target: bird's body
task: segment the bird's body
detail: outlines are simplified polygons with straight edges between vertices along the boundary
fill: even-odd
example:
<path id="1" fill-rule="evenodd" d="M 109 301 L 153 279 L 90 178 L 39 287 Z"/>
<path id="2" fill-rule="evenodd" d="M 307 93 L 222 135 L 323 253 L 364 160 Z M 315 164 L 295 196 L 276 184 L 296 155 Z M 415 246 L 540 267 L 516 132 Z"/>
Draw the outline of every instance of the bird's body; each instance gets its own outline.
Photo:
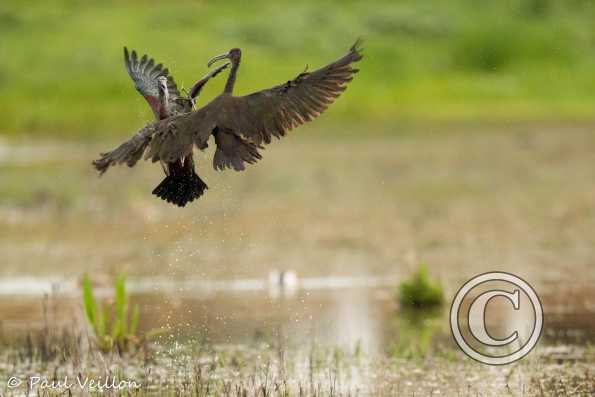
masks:
<path id="1" fill-rule="evenodd" d="M 162 64 L 155 65 L 155 61 L 146 55 L 139 60 L 135 50 L 130 56 L 127 48 L 124 48 L 124 55 L 125 65 L 130 76 L 134 82 L 137 90 L 147 100 L 157 120 L 163 120 L 170 117 L 191 112 L 196 104 L 196 99 L 209 79 L 217 75 L 228 66 L 227 64 L 215 69 L 196 82 L 190 91 L 188 97 L 182 97 L 173 78 L 167 68 L 163 68 Z M 162 162 L 162 167 L 167 177 L 152 191 L 156 196 L 180 206 L 184 206 L 188 202 L 200 197 L 208 187 L 204 181 L 196 174 L 194 161 L 192 153 L 170 162 Z"/>
<path id="2" fill-rule="evenodd" d="M 184 164 L 185 159 L 191 156 L 195 147 L 201 149 L 206 147 L 208 139 L 213 134 L 217 147 L 213 161 L 214 168 L 218 170 L 232 168 L 238 171 L 245 169 L 245 163 L 252 164 L 262 158 L 258 150 L 263 148 L 262 144 L 270 144 L 272 136 L 280 138 L 290 130 L 319 116 L 344 90 L 358 70 L 351 66 L 363 57 L 357 42 L 343 58 L 313 72 L 304 72 L 286 83 L 245 96 L 233 96 L 233 90 L 241 58 L 241 51 L 236 48 L 211 60 L 209 66 L 217 60 L 229 59 L 231 67 L 224 91 L 209 103 L 195 111 L 177 113 L 146 126 L 128 141 L 94 162 L 96 169 L 103 173 L 112 165 L 124 163 L 132 167 L 144 155 L 145 159 L 170 164 L 180 161 Z"/>

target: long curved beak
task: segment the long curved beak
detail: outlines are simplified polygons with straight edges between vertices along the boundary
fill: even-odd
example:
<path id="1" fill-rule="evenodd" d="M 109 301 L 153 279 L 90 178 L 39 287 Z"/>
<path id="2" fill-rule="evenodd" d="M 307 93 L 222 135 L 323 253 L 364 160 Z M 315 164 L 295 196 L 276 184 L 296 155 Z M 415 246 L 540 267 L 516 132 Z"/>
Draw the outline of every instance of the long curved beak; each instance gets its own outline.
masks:
<path id="1" fill-rule="evenodd" d="M 231 63 L 227 62 L 226 63 L 214 69 L 209 71 L 205 77 L 210 78 L 214 77 L 221 72 L 227 68 L 230 64 Z"/>
<path id="2" fill-rule="evenodd" d="M 211 67 L 213 63 L 217 62 L 217 61 L 225 59 L 229 59 L 230 56 L 229 53 L 225 53 L 216 56 L 209 60 L 208 65 L 208 67 Z"/>

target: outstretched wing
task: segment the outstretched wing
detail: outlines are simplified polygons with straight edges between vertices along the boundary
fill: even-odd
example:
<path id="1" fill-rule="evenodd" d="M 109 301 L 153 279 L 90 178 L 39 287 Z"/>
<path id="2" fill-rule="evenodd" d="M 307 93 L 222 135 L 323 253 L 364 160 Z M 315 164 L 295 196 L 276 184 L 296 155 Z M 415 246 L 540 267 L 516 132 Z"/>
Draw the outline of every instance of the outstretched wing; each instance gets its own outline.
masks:
<path id="1" fill-rule="evenodd" d="M 130 54 L 125 46 L 124 48 L 124 58 L 127 71 L 134 82 L 137 90 L 147 101 L 151 107 L 156 117 L 159 118 L 159 97 L 157 77 L 162 76 L 167 77 L 169 94 L 172 99 L 179 97 L 180 94 L 172 75 L 169 75 L 169 70 L 161 64 L 156 64 L 153 58 L 149 58 L 146 54 L 139 59 L 135 49 Z"/>
<path id="2" fill-rule="evenodd" d="M 245 96 L 238 97 L 222 94 L 196 112 L 171 118 L 162 123 L 150 144 L 146 157 L 156 161 L 173 161 L 188 153 L 188 145 L 194 144 L 201 148 L 215 129 L 226 134 L 233 134 L 242 140 L 228 139 L 218 144 L 219 149 L 225 141 L 232 143 L 222 150 L 228 159 L 214 163 L 215 168 L 220 169 L 231 164 L 236 169 L 243 169 L 243 162 L 256 162 L 260 157 L 257 152 L 253 153 L 262 143 L 269 144 L 272 136 L 279 138 L 295 127 L 312 120 L 322 113 L 339 97 L 358 70 L 352 67 L 353 63 L 363 59 L 359 41 L 354 44 L 346 55 L 334 62 L 313 72 L 305 72 L 284 84 Z M 241 147 L 243 153 L 237 152 L 237 157 L 232 146 Z M 247 149 L 246 144 L 252 145 Z"/>
<path id="3" fill-rule="evenodd" d="M 334 62 L 315 71 L 302 73 L 292 80 L 272 88 L 241 97 L 232 97 L 224 103 L 224 108 L 217 113 L 216 125 L 222 128 L 229 129 L 258 145 L 271 142 L 272 135 L 278 138 L 284 136 L 290 130 L 317 117 L 322 113 L 339 97 L 358 70 L 352 67 L 353 63 L 363 59 L 359 39 L 346 55 Z"/>
<path id="4" fill-rule="evenodd" d="M 122 144 L 115 149 L 109 152 L 100 154 L 100 158 L 92 162 L 94 166 L 101 174 L 105 173 L 110 166 L 126 163 L 130 167 L 134 166 L 142 156 L 151 140 L 153 135 L 157 129 L 157 123 L 153 123 L 148 125 L 135 134 L 132 138 Z"/>

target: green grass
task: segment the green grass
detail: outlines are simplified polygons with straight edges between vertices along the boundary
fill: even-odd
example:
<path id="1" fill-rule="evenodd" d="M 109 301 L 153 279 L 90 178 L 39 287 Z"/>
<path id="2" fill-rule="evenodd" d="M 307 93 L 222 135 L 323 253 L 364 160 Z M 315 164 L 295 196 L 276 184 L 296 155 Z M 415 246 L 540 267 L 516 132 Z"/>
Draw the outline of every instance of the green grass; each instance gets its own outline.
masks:
<path id="1" fill-rule="evenodd" d="M 595 3 L 588 1 L 521 0 L 506 2 L 382 0 L 374 2 L 303 1 L 201 2 L 90 2 L 59 0 L 51 3 L 7 0 L 0 5 L 0 132 L 6 134 L 57 135 L 85 139 L 93 136 L 128 135 L 153 117 L 144 102 L 135 92 L 123 67 L 122 47 L 126 45 L 151 54 L 170 68 L 181 85 L 189 86 L 206 71 L 206 59 L 236 45 L 245 51 L 236 92 L 241 94 L 280 83 L 302 71 L 305 64 L 315 68 L 341 56 L 359 35 L 366 39 L 366 56 L 359 74 L 345 97 L 336 104 L 325 118 L 332 120 L 468 120 L 592 119 L 595 105 Z M 221 91 L 224 78 L 208 86 L 201 103 Z"/>
<path id="2" fill-rule="evenodd" d="M 438 307 L 442 305 L 444 300 L 444 292 L 442 286 L 438 283 L 430 279 L 429 273 L 427 265 L 422 264 L 417 271 L 411 278 L 400 283 L 399 288 L 399 300 L 402 307 L 409 308 L 421 308 L 425 309 Z"/>
<path id="3" fill-rule="evenodd" d="M 89 277 L 85 274 L 83 281 L 83 302 L 87 321 L 94 332 L 96 342 L 99 349 L 104 352 L 108 352 L 115 350 L 121 353 L 138 346 L 142 338 L 137 335 L 137 331 L 139 322 L 139 309 L 138 305 L 133 306 L 130 312 L 129 297 L 126 292 L 126 279 L 124 275 L 119 275 L 114 282 L 115 298 L 115 302 L 111 306 L 103 305 L 95 298 L 92 283 Z"/>

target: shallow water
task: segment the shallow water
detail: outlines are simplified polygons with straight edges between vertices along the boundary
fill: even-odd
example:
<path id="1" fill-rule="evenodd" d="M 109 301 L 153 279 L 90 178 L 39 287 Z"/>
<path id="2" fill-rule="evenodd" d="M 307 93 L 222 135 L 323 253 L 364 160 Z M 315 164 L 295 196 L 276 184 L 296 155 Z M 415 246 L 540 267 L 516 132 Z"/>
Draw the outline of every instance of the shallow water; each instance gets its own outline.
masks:
<path id="1" fill-rule="evenodd" d="M 0 146 L 3 182 L 0 187 L 0 249 L 2 256 L 0 283 L 0 343 L 0 385 L 16 371 L 53 377 L 55 372 L 75 374 L 81 360 L 96 374 L 103 374 L 102 362 L 93 351 L 72 354 L 71 363 L 40 361 L 32 370 L 28 344 L 11 343 L 47 326 L 85 327 L 79 277 L 87 272 L 96 284 L 95 292 L 104 300 L 112 300 L 110 275 L 126 272 L 133 301 L 140 304 L 142 330 L 167 329 L 150 347 L 155 361 L 113 354 L 106 359 L 135 380 L 152 370 L 151 388 L 160 391 L 172 374 L 185 373 L 175 388 L 196 380 L 189 368 L 207 368 L 225 386 L 249 383 L 255 376 L 267 383 L 271 361 L 278 372 L 277 382 L 310 382 L 311 351 L 322 350 L 318 374 L 326 386 L 332 368 L 343 375 L 343 395 L 360 395 L 361 386 L 386 391 L 370 395 L 435 395 L 522 395 L 529 396 L 588 395 L 593 386 L 595 312 L 594 263 L 595 231 L 593 150 L 595 143 L 592 128 L 521 128 L 517 134 L 497 128 L 487 132 L 482 125 L 481 134 L 453 132 L 375 138 L 318 140 L 295 134 L 293 144 L 276 146 L 260 164 L 241 174 L 216 174 L 205 165 L 201 170 L 212 188 L 202 200 L 180 212 L 151 197 L 150 190 L 162 177 L 158 167 L 122 168 L 97 179 L 88 162 L 107 145 L 72 149 L 68 144 L 24 146 L 12 151 Z M 544 331 L 538 347 L 516 365 L 493 368 L 470 360 L 456 347 L 449 332 L 448 304 L 460 286 L 474 275 L 495 269 L 515 273 L 529 281 L 539 294 L 545 311 Z M 442 310 L 415 312 L 401 309 L 395 296 L 396 286 L 422 263 L 427 263 L 432 277 L 443 282 L 447 303 Z M 488 329 L 499 338 L 526 324 L 512 314 L 508 302 L 492 304 Z M 276 268 L 295 270 L 297 278 L 286 272 L 282 289 Z M 349 357 L 346 370 L 335 358 L 342 355 Z M 58 336 L 57 349 L 70 339 Z"/>
<path id="2" fill-rule="evenodd" d="M 448 304 L 440 310 L 414 311 L 400 308 L 395 295 L 393 278 L 316 278 L 296 280 L 282 287 L 276 281 L 280 274 L 273 274 L 267 279 L 250 279 L 209 282 L 199 280 L 131 279 L 128 287 L 133 302 L 141 307 L 141 330 L 167 329 L 163 341 L 202 342 L 214 345 L 252 345 L 260 343 L 306 351 L 313 346 L 332 349 L 337 348 L 401 356 L 423 355 L 437 349 L 456 348 L 451 336 L 448 319 Z M 53 325 L 71 324 L 73 319 L 84 324 L 78 283 L 73 280 L 19 278 L 0 280 L 0 307 L 2 332 L 8 334 L 39 329 L 49 322 Z M 563 344 L 584 345 L 595 342 L 595 292 L 590 285 L 576 286 L 564 290 L 557 284 L 539 290 L 545 313 L 545 324 L 540 346 L 552 346 Z M 504 304 L 494 304 L 486 321 L 491 334 L 505 336 L 511 333 L 511 326 L 522 328 L 525 320 L 511 317 L 510 307 Z M 111 299 L 113 291 L 98 284 L 96 294 L 107 300 Z"/>

